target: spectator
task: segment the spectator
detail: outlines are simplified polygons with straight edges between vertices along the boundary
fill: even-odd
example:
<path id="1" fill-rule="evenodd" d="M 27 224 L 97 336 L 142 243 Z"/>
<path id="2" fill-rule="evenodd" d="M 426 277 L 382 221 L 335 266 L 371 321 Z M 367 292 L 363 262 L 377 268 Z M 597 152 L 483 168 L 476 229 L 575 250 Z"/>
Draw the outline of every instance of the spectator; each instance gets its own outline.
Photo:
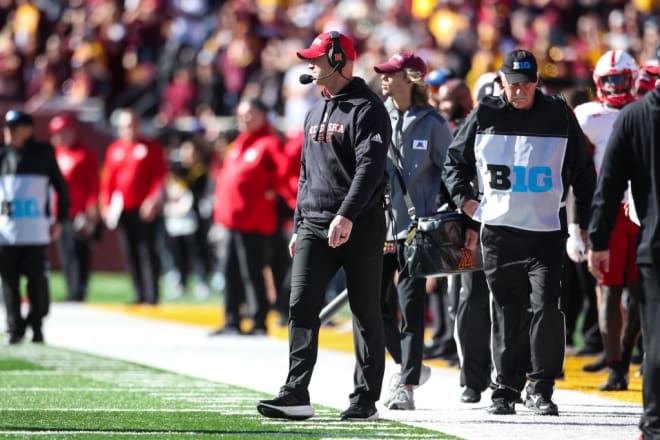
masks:
<path id="1" fill-rule="evenodd" d="M 91 269 L 92 246 L 94 239 L 98 237 L 100 217 L 98 202 L 99 190 L 99 162 L 95 153 L 77 139 L 75 122 L 70 116 L 58 115 L 50 120 L 48 127 L 52 143 L 55 147 L 56 158 L 69 190 L 71 203 L 68 220 L 62 224 L 62 233 L 57 243 L 59 260 L 64 273 L 67 287 L 67 301 L 85 301 Z"/>
<path id="2" fill-rule="evenodd" d="M 211 270 L 208 245 L 206 239 L 208 228 L 200 210 L 200 202 L 205 197 L 208 186 L 208 174 L 204 159 L 203 145 L 195 138 L 184 140 L 175 152 L 177 157 L 171 163 L 164 187 L 164 219 L 167 242 L 177 274 L 176 282 L 172 289 L 171 298 L 177 298 L 185 294 L 190 274 L 196 274 L 194 290 L 196 298 L 202 300 L 208 298 L 210 291 L 208 280 Z"/>

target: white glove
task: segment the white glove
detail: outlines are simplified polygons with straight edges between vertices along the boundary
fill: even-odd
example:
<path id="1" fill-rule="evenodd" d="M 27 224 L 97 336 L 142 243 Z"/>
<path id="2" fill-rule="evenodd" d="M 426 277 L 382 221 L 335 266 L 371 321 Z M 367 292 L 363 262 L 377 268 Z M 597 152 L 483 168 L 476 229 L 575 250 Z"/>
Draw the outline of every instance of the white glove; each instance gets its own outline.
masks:
<path id="1" fill-rule="evenodd" d="M 577 263 L 580 263 L 586 260 L 586 247 L 584 242 L 582 239 L 580 228 L 578 224 L 570 224 L 568 227 L 569 237 L 566 243 L 566 250 L 568 255 L 571 260 Z"/>

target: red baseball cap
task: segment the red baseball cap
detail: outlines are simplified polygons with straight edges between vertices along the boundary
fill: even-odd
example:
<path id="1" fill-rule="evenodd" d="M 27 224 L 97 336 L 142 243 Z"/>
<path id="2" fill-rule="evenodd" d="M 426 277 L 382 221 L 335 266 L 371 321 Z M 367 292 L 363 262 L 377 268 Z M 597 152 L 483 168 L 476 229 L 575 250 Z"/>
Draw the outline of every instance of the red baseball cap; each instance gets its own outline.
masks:
<path id="1" fill-rule="evenodd" d="M 314 40 L 309 48 L 298 51 L 297 55 L 300 59 L 307 60 L 313 59 L 328 54 L 333 44 L 332 38 L 330 32 L 325 32 L 318 35 Z M 339 33 L 339 41 L 340 45 L 346 54 L 347 60 L 355 60 L 356 56 L 355 49 L 352 40 L 343 34 Z"/>
<path id="2" fill-rule="evenodd" d="M 68 116 L 59 115 L 52 118 L 49 123 L 48 128 L 50 134 L 55 134 L 65 129 L 74 127 L 73 121 Z"/>
<path id="3" fill-rule="evenodd" d="M 411 52 L 401 52 L 392 56 L 388 62 L 374 66 L 374 70 L 378 73 L 382 74 L 385 73 L 394 73 L 405 69 L 409 69 L 420 72 L 422 76 L 425 75 L 427 71 L 426 63 L 418 56 Z"/>

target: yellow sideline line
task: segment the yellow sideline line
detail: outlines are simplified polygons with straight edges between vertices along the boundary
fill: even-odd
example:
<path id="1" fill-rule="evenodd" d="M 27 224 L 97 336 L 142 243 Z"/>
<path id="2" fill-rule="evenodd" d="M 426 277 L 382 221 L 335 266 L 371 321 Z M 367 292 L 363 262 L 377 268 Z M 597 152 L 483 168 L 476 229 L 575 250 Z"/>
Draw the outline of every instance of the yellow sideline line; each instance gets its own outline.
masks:
<path id="1" fill-rule="evenodd" d="M 91 307 L 134 315 L 150 319 L 174 321 L 213 329 L 224 325 L 224 315 L 221 307 L 213 305 L 160 305 L 156 306 L 140 305 L 90 304 Z M 567 355 L 565 361 L 565 378 L 556 382 L 557 388 L 568 389 L 597 395 L 631 403 L 642 404 L 642 380 L 636 374 L 639 369 L 636 365 L 632 365 L 630 382 L 628 391 L 604 392 L 598 390 L 598 386 L 606 381 L 607 375 L 605 371 L 597 373 L 585 373 L 581 371 L 582 366 L 593 361 L 596 357 L 582 357 Z M 350 322 L 346 321 L 334 327 L 323 327 L 320 332 L 319 346 L 323 348 L 347 352 L 353 352 L 352 332 L 350 330 Z M 277 325 L 277 313 L 270 313 L 268 319 L 268 336 L 286 340 L 288 336 L 287 328 Z M 424 363 L 438 367 L 451 368 L 446 362 L 439 360 L 431 360 Z M 431 338 L 429 333 L 426 338 Z"/>

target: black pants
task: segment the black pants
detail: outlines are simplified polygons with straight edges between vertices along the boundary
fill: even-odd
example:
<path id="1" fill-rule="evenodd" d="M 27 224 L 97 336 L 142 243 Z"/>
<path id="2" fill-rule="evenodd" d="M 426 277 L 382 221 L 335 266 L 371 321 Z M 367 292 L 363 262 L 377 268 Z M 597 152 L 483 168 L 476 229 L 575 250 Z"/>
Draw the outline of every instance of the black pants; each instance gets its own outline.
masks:
<path id="1" fill-rule="evenodd" d="M 653 265 L 645 265 L 639 264 L 639 276 L 640 296 L 639 301 L 642 332 L 644 338 L 645 358 L 644 356 L 643 397 L 644 408 L 639 426 L 644 435 L 644 440 L 660 440 L 660 396 L 657 392 L 660 388 L 660 328 L 657 322 L 660 312 L 660 267 Z"/>
<path id="2" fill-rule="evenodd" d="M 49 288 L 47 276 L 47 266 L 46 245 L 37 246 L 0 246 L 0 275 L 2 279 L 2 289 L 6 308 L 7 330 L 9 334 L 21 333 L 26 324 L 34 329 L 41 329 L 42 319 L 48 314 L 50 302 Z M 27 295 L 30 302 L 30 309 L 26 318 L 22 317 L 21 310 L 20 275 L 27 276 Z"/>
<path id="3" fill-rule="evenodd" d="M 385 341 L 386 347 L 396 363 L 402 365 L 401 384 L 408 384 L 417 385 L 419 381 L 423 354 L 426 304 L 425 278 L 416 278 L 411 276 L 405 263 L 399 273 L 397 287 L 394 286 L 394 276 L 399 267 L 399 261 L 406 261 L 403 252 L 403 243 L 397 243 L 397 254 L 386 254 L 383 258 L 383 271 L 381 295 L 381 305 L 385 330 Z M 400 309 L 401 313 L 401 323 L 400 328 L 397 313 Z"/>
<path id="4" fill-rule="evenodd" d="M 491 306 L 493 359 L 497 389 L 493 394 L 493 398 L 503 397 L 510 398 L 517 397 L 525 386 L 526 374 L 529 381 L 527 392 L 533 394 L 541 394 L 547 398 L 552 396 L 555 380 L 562 372 L 565 347 L 565 328 L 563 315 L 559 308 L 561 272 L 565 246 L 565 236 L 561 231 L 542 233 L 528 233 L 510 228 L 497 227 L 485 225 L 482 229 L 481 239 L 484 253 L 484 270 L 492 296 Z"/>
<path id="5" fill-rule="evenodd" d="M 67 288 L 67 301 L 84 301 L 87 295 L 89 279 L 91 270 L 92 244 L 91 238 L 82 236 L 75 233 L 71 221 L 67 221 L 62 224 L 62 232 L 60 237 L 57 242 L 57 249 L 60 264 L 65 277 Z"/>
<path id="6" fill-rule="evenodd" d="M 385 355 L 382 314 L 380 308 L 380 288 L 383 258 L 382 252 L 385 235 L 384 212 L 379 208 L 364 214 L 359 222 L 355 223 L 348 242 L 337 248 L 328 247 L 327 231 L 321 231 L 304 224 L 298 228 L 295 255 L 293 260 L 289 328 L 289 374 L 281 392 L 292 393 L 301 399 L 309 400 L 308 388 L 318 352 L 319 315 L 324 303 L 327 284 L 340 267 L 344 267 L 350 307 L 353 314 L 353 335 L 356 359 L 354 375 L 354 390 L 350 396 L 351 403 L 372 403 L 379 400 L 384 371 Z"/>
<path id="7" fill-rule="evenodd" d="M 280 227 L 275 234 L 269 240 L 268 264 L 271 269 L 276 291 L 276 295 L 275 308 L 283 315 L 288 317 L 288 310 L 290 294 L 291 274 L 291 258 L 288 250 L 288 246 L 291 236 Z"/>
<path id="8" fill-rule="evenodd" d="M 483 392 L 489 386 L 491 361 L 490 346 L 490 336 L 491 328 L 490 319 L 489 292 L 483 270 L 461 274 L 461 287 L 457 309 L 455 336 L 461 365 L 460 384 Z"/>
<path id="9" fill-rule="evenodd" d="M 206 283 L 211 270 L 207 249 L 199 243 L 197 232 L 192 234 L 173 236 L 169 234 L 166 238 L 167 245 L 172 256 L 172 260 L 175 268 L 179 273 L 181 286 L 185 289 L 190 276 L 193 272 L 201 283 Z"/>
<path id="10" fill-rule="evenodd" d="M 123 211 L 119 221 L 120 242 L 122 251 L 127 264 L 136 296 L 136 302 L 143 303 L 157 304 L 159 300 L 160 259 L 157 250 L 156 243 L 158 227 L 157 220 L 146 222 L 140 218 L 139 210 Z"/>
<path id="11" fill-rule="evenodd" d="M 437 357 L 436 354 L 441 353 L 443 357 L 446 355 L 450 355 L 455 352 L 454 330 L 455 315 L 456 313 L 455 308 L 458 301 L 458 293 L 460 289 L 460 276 L 456 275 L 452 275 L 447 277 L 440 277 L 436 279 L 437 283 L 435 289 L 428 293 L 428 307 L 431 313 L 432 319 L 431 326 L 432 332 L 431 341 L 426 348 L 432 357 Z"/>
<path id="12" fill-rule="evenodd" d="M 254 233 L 245 233 L 235 230 L 227 230 L 225 256 L 221 263 L 223 272 L 226 282 L 224 291 L 225 311 L 225 326 L 239 328 L 241 319 L 239 309 L 242 302 L 247 299 L 254 324 L 254 328 L 266 329 L 266 319 L 269 308 L 263 271 L 266 261 L 266 252 L 270 236 Z"/>

